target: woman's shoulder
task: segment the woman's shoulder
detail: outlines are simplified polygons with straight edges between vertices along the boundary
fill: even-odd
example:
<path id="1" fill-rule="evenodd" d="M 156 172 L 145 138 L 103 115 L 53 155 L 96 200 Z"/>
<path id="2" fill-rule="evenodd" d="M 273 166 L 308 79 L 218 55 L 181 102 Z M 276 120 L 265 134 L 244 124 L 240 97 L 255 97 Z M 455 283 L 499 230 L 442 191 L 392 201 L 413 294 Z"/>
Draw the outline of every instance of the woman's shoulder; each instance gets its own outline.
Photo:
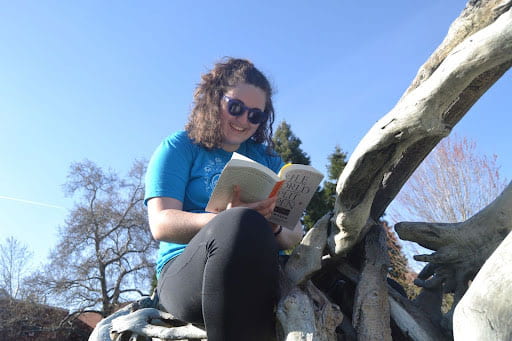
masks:
<path id="1" fill-rule="evenodd" d="M 181 130 L 173 133 L 165 138 L 162 143 L 165 147 L 170 148 L 177 148 L 189 150 L 194 150 L 199 148 L 199 145 L 194 142 L 189 136 L 185 130 Z"/>
<path id="2" fill-rule="evenodd" d="M 273 149 L 266 144 L 264 143 L 258 143 L 251 139 L 246 141 L 246 146 L 247 150 L 249 150 L 254 153 L 256 153 L 264 157 L 271 158 L 280 157 L 278 153 Z"/>
<path id="3" fill-rule="evenodd" d="M 191 140 L 186 131 L 182 130 L 173 133 L 168 136 L 162 141 L 158 150 L 163 153 L 169 154 L 170 153 L 181 153 L 190 154 L 189 156 L 195 155 L 198 146 Z"/>
<path id="4" fill-rule="evenodd" d="M 184 130 L 180 130 L 175 132 L 168 136 L 165 140 L 165 142 L 172 144 L 188 144 L 192 145 L 194 143 L 193 142 L 188 135 L 188 133 Z"/>
<path id="5" fill-rule="evenodd" d="M 255 159 L 255 160 L 268 166 L 272 169 L 277 168 L 279 169 L 283 163 L 283 162 L 279 154 L 267 145 L 263 143 L 258 143 L 249 139 L 246 143 L 247 152 L 249 157 Z"/>

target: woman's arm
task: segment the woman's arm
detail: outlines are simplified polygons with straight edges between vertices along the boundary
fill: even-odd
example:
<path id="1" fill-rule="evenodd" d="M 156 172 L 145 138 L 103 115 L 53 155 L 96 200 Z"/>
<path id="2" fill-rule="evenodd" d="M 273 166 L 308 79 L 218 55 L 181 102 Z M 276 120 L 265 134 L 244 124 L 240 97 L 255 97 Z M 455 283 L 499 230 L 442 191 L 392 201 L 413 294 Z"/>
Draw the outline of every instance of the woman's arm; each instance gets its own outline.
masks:
<path id="1" fill-rule="evenodd" d="M 182 202 L 176 199 L 168 197 L 155 197 L 148 200 L 147 204 L 150 229 L 154 239 L 160 241 L 165 241 L 184 244 L 188 243 L 200 229 L 217 215 L 214 213 L 196 213 L 186 212 L 182 210 L 183 206 Z M 293 230 L 284 227 L 276 237 L 278 244 L 281 249 L 288 249 L 299 243 L 302 237 L 302 226 L 299 220 Z M 269 218 L 275 206 L 275 198 L 269 198 L 259 202 L 248 204 L 239 201 L 239 190 L 238 187 L 235 191 L 234 199 L 228 207 L 244 206 L 254 209 L 267 218 Z M 278 226 L 272 226 L 275 233 L 278 229 Z"/>
<path id="2" fill-rule="evenodd" d="M 197 232 L 212 219 L 217 215 L 213 213 L 196 213 L 186 212 L 182 210 L 183 206 L 182 202 L 176 199 L 167 197 L 153 197 L 147 201 L 149 223 L 153 238 L 159 241 L 164 241 L 184 244 L 188 243 Z"/>

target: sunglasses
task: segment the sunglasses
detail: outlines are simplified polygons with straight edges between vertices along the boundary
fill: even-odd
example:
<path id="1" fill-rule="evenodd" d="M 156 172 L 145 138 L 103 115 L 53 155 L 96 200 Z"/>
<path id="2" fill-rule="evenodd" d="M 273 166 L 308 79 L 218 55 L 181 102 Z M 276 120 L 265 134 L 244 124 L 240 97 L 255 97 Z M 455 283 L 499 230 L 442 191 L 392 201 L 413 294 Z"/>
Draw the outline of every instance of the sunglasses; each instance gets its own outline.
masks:
<path id="1" fill-rule="evenodd" d="M 259 124 L 265 122 L 268 118 L 269 114 L 257 108 L 250 108 L 246 106 L 243 102 L 237 99 L 234 99 L 227 96 L 223 96 L 223 100 L 227 102 L 227 109 L 229 114 L 233 116 L 241 116 L 246 110 L 248 113 L 248 120 L 253 124 Z"/>

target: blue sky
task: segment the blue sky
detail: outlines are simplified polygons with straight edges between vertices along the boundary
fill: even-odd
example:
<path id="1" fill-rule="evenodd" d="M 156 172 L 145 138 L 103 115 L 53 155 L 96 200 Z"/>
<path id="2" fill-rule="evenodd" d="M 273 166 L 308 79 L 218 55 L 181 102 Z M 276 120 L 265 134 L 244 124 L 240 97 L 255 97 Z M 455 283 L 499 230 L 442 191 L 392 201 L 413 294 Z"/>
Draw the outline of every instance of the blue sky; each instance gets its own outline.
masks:
<path id="1" fill-rule="evenodd" d="M 178 1 L 0 1 L 0 190 L 0 239 L 12 235 L 29 246 L 36 254 L 35 263 L 43 260 L 56 241 L 56 234 L 73 205 L 73 199 L 65 197 L 62 188 L 71 163 L 88 159 L 103 167 L 126 173 L 135 159 L 148 159 L 156 146 L 165 136 L 183 127 L 190 108 L 193 90 L 201 74 L 224 55 L 249 58 L 271 79 L 277 90 L 275 101 L 278 122 L 286 120 L 303 143 L 302 148 L 310 155 L 313 165 L 324 172 L 327 158 L 337 144 L 349 154 L 372 125 L 393 107 L 420 67 L 443 39 L 450 24 L 464 8 L 466 2 L 459 0 L 412 1 L 408 0 L 355 2 L 351 1 Z M 512 162 L 508 150 L 511 120 L 509 99 L 512 81 L 510 71 L 482 98 L 454 130 L 458 135 L 473 138 L 483 153 L 498 154 L 504 176 L 511 178 Z"/>

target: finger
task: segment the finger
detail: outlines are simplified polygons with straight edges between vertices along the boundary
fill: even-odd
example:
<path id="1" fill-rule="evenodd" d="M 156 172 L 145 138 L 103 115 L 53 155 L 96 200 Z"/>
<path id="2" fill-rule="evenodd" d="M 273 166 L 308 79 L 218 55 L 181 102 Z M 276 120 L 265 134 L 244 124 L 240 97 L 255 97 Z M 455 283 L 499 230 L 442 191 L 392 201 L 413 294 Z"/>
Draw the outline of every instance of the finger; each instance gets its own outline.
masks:
<path id="1" fill-rule="evenodd" d="M 273 212 L 276 206 L 276 202 L 278 201 L 274 200 L 276 201 L 271 202 L 270 207 L 271 212 Z"/>
<path id="2" fill-rule="evenodd" d="M 240 202 L 240 192 L 241 194 L 240 186 L 236 185 L 233 188 L 233 201 Z"/>
<path id="3" fill-rule="evenodd" d="M 438 267 L 438 265 L 433 263 L 428 263 L 421 271 L 418 275 L 418 278 L 421 279 L 426 279 L 433 275 Z"/>
<path id="4" fill-rule="evenodd" d="M 443 278 L 435 275 L 431 277 L 433 278 L 427 280 L 417 279 L 414 280 L 414 284 L 415 284 L 421 287 L 429 289 L 439 288 L 442 284 L 443 282 Z"/>
<path id="5" fill-rule="evenodd" d="M 426 254 L 414 255 L 413 258 L 418 261 L 434 263 L 438 263 L 442 262 L 442 257 L 436 252 L 435 252 L 431 254 Z"/>
<path id="6" fill-rule="evenodd" d="M 395 229 L 397 233 L 402 240 L 411 240 L 431 250 L 436 250 L 448 244 L 453 234 L 452 229 L 446 228 L 452 224 L 440 223 L 412 222 L 401 222 L 395 225 Z"/>
<path id="7" fill-rule="evenodd" d="M 275 204 L 277 201 L 277 197 L 269 197 L 271 198 L 267 198 L 259 202 L 262 205 L 266 206 L 270 206 L 275 205 Z"/>
<path id="8" fill-rule="evenodd" d="M 271 217 L 272 211 L 267 207 L 263 208 L 261 208 L 257 210 L 255 210 L 267 219 Z"/>
<path id="9" fill-rule="evenodd" d="M 247 205 L 247 207 L 249 207 L 253 209 L 258 211 L 263 214 L 263 212 L 271 210 L 273 210 L 274 203 L 273 200 L 266 199 L 261 201 L 252 203 Z"/>
<path id="10" fill-rule="evenodd" d="M 240 188 L 238 185 L 234 185 L 236 186 L 233 186 L 233 190 L 230 203 L 228 204 L 228 208 L 240 206 L 242 203 L 240 198 L 241 192 Z"/>
<path id="11" fill-rule="evenodd" d="M 425 254 L 420 254 L 418 255 L 414 255 L 413 258 L 414 260 L 424 262 L 429 262 L 429 260 L 427 260 L 427 257 L 431 255 Z"/>
<path id="12" fill-rule="evenodd" d="M 275 205 L 270 205 L 265 208 L 262 214 L 267 218 L 267 221 L 271 217 L 274 211 Z"/>
<path id="13" fill-rule="evenodd" d="M 266 203 L 270 211 L 273 211 L 276 206 L 277 201 L 277 197 L 272 197 L 274 198 L 270 198 L 266 200 Z"/>
<path id="14" fill-rule="evenodd" d="M 277 201 L 277 196 L 273 196 L 275 197 L 270 197 L 265 200 L 269 201 L 271 204 L 275 204 Z"/>
<path id="15" fill-rule="evenodd" d="M 437 263 L 452 263 L 458 260 L 458 252 L 452 248 L 442 248 L 437 251 L 429 255 L 426 254 L 413 256 L 415 260 L 426 262 Z"/>

